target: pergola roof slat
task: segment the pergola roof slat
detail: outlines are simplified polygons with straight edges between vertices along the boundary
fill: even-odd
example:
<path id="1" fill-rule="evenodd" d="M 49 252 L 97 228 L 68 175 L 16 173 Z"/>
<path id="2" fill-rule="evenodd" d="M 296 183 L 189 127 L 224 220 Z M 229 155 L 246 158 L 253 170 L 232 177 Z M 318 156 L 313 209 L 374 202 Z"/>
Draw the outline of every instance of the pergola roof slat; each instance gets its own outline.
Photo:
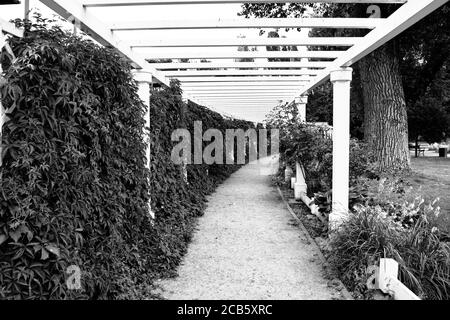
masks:
<path id="1" fill-rule="evenodd" d="M 128 43 L 132 48 L 137 47 L 145 48 L 160 47 L 222 47 L 245 46 L 352 46 L 363 38 L 359 37 L 316 37 L 294 38 L 261 38 L 239 38 L 223 39 L 219 38 L 209 39 L 162 39 L 152 40 L 154 39 L 141 40 Z"/>
<path id="2" fill-rule="evenodd" d="M 273 91 L 289 91 L 296 90 L 300 88 L 300 86 L 296 85 L 298 86 L 284 86 L 280 87 L 262 86 L 257 86 L 252 88 L 246 87 L 242 88 L 241 86 L 227 87 L 209 87 L 211 88 L 205 87 L 184 87 L 185 91 L 194 92 L 201 92 L 199 91 L 206 92 L 225 91 L 229 91 L 240 92 L 238 91 L 251 92 L 260 91 L 267 92 L 268 90 Z"/>
<path id="3" fill-rule="evenodd" d="M 331 71 L 343 67 L 350 66 L 368 54 L 372 52 L 432 12 L 446 3 L 449 0 L 410 0 L 391 15 L 382 26 L 373 30 L 363 38 L 364 40 L 349 49 L 342 55 L 329 67 L 321 72 L 304 90 L 306 92 L 321 84 L 329 78 Z"/>
<path id="4" fill-rule="evenodd" d="M 220 76 L 215 77 L 209 76 L 211 77 L 191 77 L 181 78 L 180 80 L 181 84 L 194 82 L 201 83 L 208 82 L 206 83 L 222 82 L 245 83 L 252 82 L 250 83 L 267 82 L 294 82 L 299 84 L 303 81 L 309 82 L 311 80 L 315 77 L 295 76 L 247 76 L 249 77 L 241 76 L 228 76 L 218 77 Z"/>
<path id="5" fill-rule="evenodd" d="M 165 20 L 157 21 L 153 20 L 141 21 L 131 21 L 117 22 L 111 26 L 111 30 L 116 31 L 156 30 L 198 29 L 232 29 L 261 28 L 345 28 L 372 29 L 383 24 L 385 19 L 379 18 L 259 18 L 257 19 L 234 19 L 212 20 Z"/>
<path id="6" fill-rule="evenodd" d="M 0 28 L 1 32 L 2 32 L 13 35 L 17 37 L 22 37 L 24 32 L 23 29 L 20 29 L 15 26 L 15 24 L 11 23 L 0 18 Z"/>
<path id="7" fill-rule="evenodd" d="M 276 86 L 267 85 L 255 86 L 241 86 L 243 85 L 229 86 L 207 87 L 201 87 L 203 86 L 195 87 L 190 87 L 182 86 L 182 89 L 187 92 L 198 91 L 221 90 L 227 91 L 228 90 L 240 91 L 257 90 L 272 90 L 277 91 L 279 90 L 298 89 L 302 88 L 302 86 L 298 85 Z"/>
<path id="8" fill-rule="evenodd" d="M 180 71 L 166 71 L 165 74 L 168 77 L 187 77 L 212 76 L 235 75 L 248 75 L 246 76 L 255 75 L 317 75 L 319 71 L 315 70 L 301 70 L 296 69 L 286 70 L 233 70 L 212 70 L 200 71 L 196 70 Z"/>
<path id="9" fill-rule="evenodd" d="M 291 62 L 221 62 L 179 63 L 175 62 L 169 63 L 151 63 L 152 67 L 159 70 L 176 69 L 207 69 L 230 68 L 325 68 L 333 62 L 320 61 L 320 62 L 307 61 L 305 62 L 293 61 Z"/>
<path id="10" fill-rule="evenodd" d="M 163 83 L 169 86 L 169 83 L 165 76 L 155 69 L 141 57 L 135 53 L 128 47 L 122 44 L 120 40 L 113 33 L 110 29 L 87 10 L 83 6 L 81 3 L 76 0 L 67 1 L 61 0 L 40 0 L 41 2 L 64 18 L 75 17 L 80 23 L 81 29 L 101 44 L 115 47 L 119 52 L 130 60 L 139 68 L 144 68 L 152 72 L 153 76 Z"/>
<path id="11" fill-rule="evenodd" d="M 124 6 L 160 5 L 175 5 L 198 4 L 219 4 L 242 3 L 284 3 L 288 1 L 284 0 L 133 0 L 129 1 L 119 0 L 84 0 L 84 7 L 101 7 Z M 297 0 L 288 2 L 303 3 L 383 3 L 398 4 L 405 3 L 407 0 Z"/>
<path id="12" fill-rule="evenodd" d="M 266 96 L 273 97 L 278 97 L 283 96 L 290 97 L 296 91 L 292 91 L 292 93 L 287 92 L 285 93 L 252 93 L 248 94 L 244 93 L 200 93 L 193 95 L 200 98 L 203 97 L 225 97 L 223 98 L 232 97 L 268 97 Z"/>
<path id="13" fill-rule="evenodd" d="M 292 59 L 301 58 L 305 58 L 334 59 L 340 56 L 345 51 L 260 51 L 247 51 L 213 52 L 201 51 L 195 52 L 171 51 L 169 52 L 157 52 L 141 53 L 148 59 L 155 59 L 153 60 L 162 59 L 247 59 L 270 58 L 288 58 Z"/>
<path id="14" fill-rule="evenodd" d="M 286 1 L 268 0 L 125 0 L 39 0 L 65 18 L 74 18 L 80 22 L 81 29 L 102 44 L 115 47 L 137 67 L 141 68 L 166 85 L 174 78 L 178 79 L 184 92 L 195 101 L 224 106 L 242 103 L 261 105 L 267 105 L 283 101 L 291 101 L 327 80 L 331 72 L 353 64 L 447 2 L 447 0 L 306 0 L 292 1 L 298 3 L 392 4 L 401 4 L 397 10 L 387 18 L 331 18 L 315 17 L 293 18 L 245 18 L 210 20 L 174 20 L 120 21 L 108 26 L 96 17 L 94 7 L 146 6 L 159 5 L 186 5 L 248 3 L 286 3 Z M 313 37 L 277 38 L 258 37 L 250 38 L 182 38 L 164 37 L 153 31 L 187 30 L 196 29 L 263 29 L 266 28 L 369 29 L 365 37 Z M 209 62 L 175 63 L 151 63 L 149 60 L 169 59 L 209 59 L 214 60 Z M 120 36 L 132 31 L 149 31 L 140 34 L 139 40 L 121 41 Z M 268 51 L 265 46 L 281 46 L 290 47 L 291 51 Z M 327 47 L 338 47 L 333 50 L 303 50 L 306 46 Z M 260 49 L 257 51 L 238 51 L 243 47 L 252 47 Z M 253 62 L 242 62 L 238 59 L 254 59 Z M 274 62 L 269 59 L 287 59 Z M 293 47 L 300 47 L 298 51 L 292 51 Z M 184 48 L 199 48 L 190 51 Z M 215 47 L 215 51 L 206 49 Z M 144 10 L 138 7 L 134 10 Z"/>

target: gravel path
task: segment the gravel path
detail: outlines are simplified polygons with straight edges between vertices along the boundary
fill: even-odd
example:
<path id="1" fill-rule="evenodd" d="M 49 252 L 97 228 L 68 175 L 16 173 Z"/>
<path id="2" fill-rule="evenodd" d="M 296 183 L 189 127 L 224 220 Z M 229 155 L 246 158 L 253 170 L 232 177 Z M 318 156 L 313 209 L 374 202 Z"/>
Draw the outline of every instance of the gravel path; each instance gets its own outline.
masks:
<path id="1" fill-rule="evenodd" d="M 198 226 L 183 262 L 178 270 L 179 277 L 159 281 L 160 295 L 166 299 L 253 299 L 257 300 L 270 299 L 337 299 L 338 292 L 333 288 L 328 286 L 316 246 L 312 245 L 305 234 L 298 227 L 283 203 L 276 189 L 272 186 L 268 174 L 261 169 L 267 168 L 267 159 L 263 159 L 260 164 L 250 164 L 237 171 L 210 196 L 205 215 L 199 219 Z"/>

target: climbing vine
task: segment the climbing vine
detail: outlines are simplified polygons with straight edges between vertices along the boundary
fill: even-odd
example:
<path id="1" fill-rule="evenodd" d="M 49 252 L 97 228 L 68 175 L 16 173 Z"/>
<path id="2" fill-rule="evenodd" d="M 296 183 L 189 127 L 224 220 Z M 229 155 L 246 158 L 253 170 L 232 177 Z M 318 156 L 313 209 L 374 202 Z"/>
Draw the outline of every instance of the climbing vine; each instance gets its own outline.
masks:
<path id="1" fill-rule="evenodd" d="M 5 81 L 0 88 L 3 103 L 10 113 L 3 128 L 0 206 L 0 299 L 100 299 L 149 297 L 149 290 L 155 277 L 172 272 L 185 250 L 193 228 L 194 218 L 202 214 L 206 195 L 214 190 L 215 186 L 235 170 L 238 166 L 217 166 L 207 174 L 203 165 L 188 167 L 189 184 L 183 180 L 182 168 L 170 162 L 170 133 L 173 128 L 181 126 L 190 127 L 189 121 L 205 119 L 204 124 L 224 128 L 235 121 L 224 119 L 218 114 L 196 105 L 187 106 L 180 100 L 180 88 L 176 85 L 153 95 L 151 109 L 152 118 L 151 133 L 152 162 L 150 172 L 145 166 L 144 116 L 146 107 L 139 98 L 129 62 L 112 49 L 105 48 L 64 31 L 38 16 L 35 23 L 28 25 L 23 38 L 8 40 L 16 59 L 11 61 L 4 53 L 1 61 L 5 74 Z M 77 266 L 81 271 L 81 288 L 69 289 L 66 283 L 69 266 Z M 149 190 L 156 221 L 151 219 L 148 208 Z M 235 122 L 236 126 L 251 123 Z"/>

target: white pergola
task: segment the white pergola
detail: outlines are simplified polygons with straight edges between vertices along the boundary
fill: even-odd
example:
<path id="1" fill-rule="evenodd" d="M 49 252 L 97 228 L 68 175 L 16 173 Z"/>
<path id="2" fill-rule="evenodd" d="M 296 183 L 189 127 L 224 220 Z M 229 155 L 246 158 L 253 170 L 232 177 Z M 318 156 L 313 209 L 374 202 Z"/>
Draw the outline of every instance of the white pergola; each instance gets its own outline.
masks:
<path id="1" fill-rule="evenodd" d="M 345 3 L 368 4 L 368 18 L 325 18 L 317 17 L 277 19 L 273 18 L 208 20 L 153 20 L 128 22 L 104 23 L 101 16 L 93 13 L 94 9 L 109 7 L 133 7 L 137 10 L 144 10 L 153 6 L 170 5 L 194 5 L 244 3 L 283 3 L 287 1 L 269 0 L 128 0 L 39 0 L 63 17 L 76 20 L 79 27 L 99 43 L 114 47 L 132 62 L 136 70 L 136 78 L 140 85 L 140 94 L 143 101 L 149 104 L 149 84 L 157 82 L 167 86 L 174 77 L 180 81 L 186 98 L 203 105 L 242 117 L 243 111 L 254 115 L 264 113 L 280 102 L 297 103 L 301 120 L 305 120 L 306 97 L 310 90 L 330 79 L 333 84 L 333 209 L 330 219 L 331 225 L 339 223 L 348 212 L 350 88 L 352 73 L 351 65 L 396 36 L 447 2 L 449 0 L 308 0 L 290 1 L 300 3 Z M 368 31 L 365 37 L 311 37 L 269 38 L 265 37 L 224 39 L 214 37 L 198 39 L 181 38 L 168 40 L 152 36 L 152 31 L 191 30 L 243 29 L 300 28 L 364 29 Z M 269 46 L 294 46 L 298 51 L 237 51 L 244 46 L 262 48 Z M 399 8 L 387 18 L 379 18 L 377 7 L 372 4 L 398 4 Z M 208 59 L 209 62 L 172 63 L 149 63 L 150 59 Z M 135 41 L 123 41 L 118 34 L 124 32 L 147 32 L 148 36 Z M 211 52 L 205 48 L 237 47 L 235 51 Z M 311 50 L 310 46 L 333 47 L 333 50 Z M 269 62 L 269 58 L 284 58 L 283 62 Z M 197 52 L 184 52 L 187 47 L 197 47 Z M 253 62 L 239 62 L 239 59 L 253 59 Z"/>

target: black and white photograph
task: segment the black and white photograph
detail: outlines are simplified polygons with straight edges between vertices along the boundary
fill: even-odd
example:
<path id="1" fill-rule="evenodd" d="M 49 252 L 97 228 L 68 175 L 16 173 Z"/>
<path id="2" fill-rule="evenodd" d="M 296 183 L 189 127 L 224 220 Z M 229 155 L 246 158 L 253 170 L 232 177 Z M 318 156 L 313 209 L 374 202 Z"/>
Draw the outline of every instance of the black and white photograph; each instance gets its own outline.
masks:
<path id="1" fill-rule="evenodd" d="M 441 0 L 169 0 L 0 0 L 0 307 L 21 308 L 17 300 L 109 301 L 112 308 L 129 302 L 164 315 L 149 314 L 150 319 L 288 319 L 285 312 L 298 312 L 310 300 L 318 311 L 347 310 L 356 300 L 381 304 L 375 316 L 390 300 L 450 301 L 450 1 Z"/>

